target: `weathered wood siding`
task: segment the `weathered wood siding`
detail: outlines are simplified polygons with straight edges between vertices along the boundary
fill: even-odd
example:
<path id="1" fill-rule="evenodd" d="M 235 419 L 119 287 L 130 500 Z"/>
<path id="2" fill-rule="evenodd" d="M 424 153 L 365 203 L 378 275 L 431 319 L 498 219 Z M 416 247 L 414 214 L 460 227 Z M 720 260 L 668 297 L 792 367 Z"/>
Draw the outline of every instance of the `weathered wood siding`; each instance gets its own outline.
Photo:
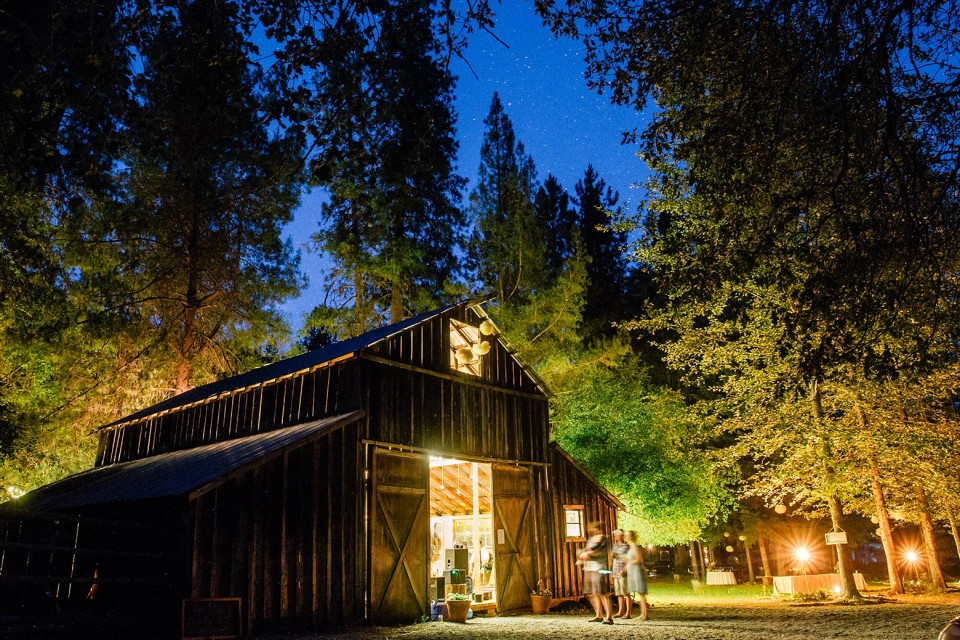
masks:
<path id="1" fill-rule="evenodd" d="M 357 392 L 356 359 L 323 366 L 300 374 L 224 395 L 202 403 L 146 418 L 133 424 L 101 432 L 96 466 L 137 459 L 156 454 L 268 431 L 359 409 L 359 396 Z"/>
<path id="2" fill-rule="evenodd" d="M 363 539 L 362 450 L 358 445 L 357 421 L 293 450 L 191 500 L 193 537 L 190 597 L 242 597 L 249 630 L 281 627 L 314 628 L 363 619 L 364 554 L 357 543 Z"/>
<path id="3" fill-rule="evenodd" d="M 554 552 L 549 573 L 549 578 L 555 598 L 577 597 L 583 594 L 583 574 L 581 566 L 576 565 L 578 551 L 584 546 L 583 542 L 566 541 L 564 521 L 564 505 L 580 505 L 584 506 L 585 524 L 594 521 L 601 522 L 608 536 L 617 526 L 617 506 L 593 481 L 563 455 L 557 447 L 551 446 L 551 460 L 550 475 L 553 495 L 552 508 L 551 545 Z"/>
<path id="4" fill-rule="evenodd" d="M 494 337 L 490 337 L 491 351 L 483 357 L 481 377 L 456 372 L 450 368 L 449 323 L 451 317 L 477 326 L 481 319 L 469 308 L 457 307 L 362 350 L 358 357 L 319 366 L 314 369 L 153 416 L 102 433 L 96 463 L 100 466 L 275 429 L 359 409 L 367 409 L 369 430 L 366 436 L 375 440 L 477 456 L 515 460 L 547 461 L 548 408 L 546 396 L 507 349 Z"/>

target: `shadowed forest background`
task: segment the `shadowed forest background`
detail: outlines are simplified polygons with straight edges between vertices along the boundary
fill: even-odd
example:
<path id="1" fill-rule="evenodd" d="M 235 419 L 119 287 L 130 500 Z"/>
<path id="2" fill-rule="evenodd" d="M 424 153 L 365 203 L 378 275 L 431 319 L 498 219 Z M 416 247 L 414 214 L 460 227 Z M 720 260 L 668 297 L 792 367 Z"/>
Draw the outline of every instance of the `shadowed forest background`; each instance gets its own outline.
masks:
<path id="1" fill-rule="evenodd" d="M 853 543 L 880 538 L 893 591 L 900 588 L 893 529 L 910 526 L 921 533 L 932 586 L 944 588 L 936 537 L 949 528 L 960 551 L 955 513 L 960 504 L 960 424 L 958 195 L 960 108 L 960 6 L 953 2 L 738 2 L 537 0 L 535 10 L 558 37 L 584 41 L 589 87 L 637 111 L 638 128 L 623 135 L 650 168 L 640 206 L 627 207 L 591 165 L 574 185 L 540 174 L 502 100 L 492 95 L 480 158 L 457 158 L 456 81 L 448 67 L 477 29 L 496 33 L 497 3 L 484 0 L 327 0 L 13 2 L 0 9 L 0 378 L 0 475 L 4 500 L 92 465 L 95 428 L 179 392 L 469 296 L 494 295 L 487 308 L 523 359 L 539 372 L 552 390 L 552 436 L 623 501 L 644 542 L 720 541 L 731 527 L 752 543 L 772 527 L 780 508 L 848 530 Z M 282 234 L 308 187 L 327 194 L 310 245 L 333 265 L 303 331 L 293 336 L 278 309 L 305 285 L 293 241 Z M 877 531 L 848 523 L 850 513 L 875 518 Z"/>

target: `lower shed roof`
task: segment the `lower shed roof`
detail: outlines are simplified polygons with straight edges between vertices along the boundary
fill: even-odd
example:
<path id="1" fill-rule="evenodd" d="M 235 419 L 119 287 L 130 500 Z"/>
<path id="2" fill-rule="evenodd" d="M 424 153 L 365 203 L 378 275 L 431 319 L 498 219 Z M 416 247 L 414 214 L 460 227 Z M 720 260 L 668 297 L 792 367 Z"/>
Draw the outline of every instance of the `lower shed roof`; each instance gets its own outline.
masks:
<path id="1" fill-rule="evenodd" d="M 320 436 L 360 418 L 364 412 L 356 411 L 259 434 L 161 454 L 137 460 L 91 469 L 37 489 L 18 499 L 18 506 L 40 511 L 55 511 L 98 504 L 186 495 L 220 483 L 225 476 L 251 468 L 300 445 L 312 437 Z"/>

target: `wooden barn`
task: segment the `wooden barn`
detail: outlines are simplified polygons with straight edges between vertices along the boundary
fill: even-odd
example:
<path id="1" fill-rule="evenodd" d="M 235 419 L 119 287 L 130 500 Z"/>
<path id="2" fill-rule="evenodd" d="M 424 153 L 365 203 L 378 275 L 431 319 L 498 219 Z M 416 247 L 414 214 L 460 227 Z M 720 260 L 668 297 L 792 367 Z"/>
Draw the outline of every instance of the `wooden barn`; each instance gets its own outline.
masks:
<path id="1" fill-rule="evenodd" d="M 539 378 L 513 354 L 479 304 L 466 301 L 179 395 L 101 428 L 96 468 L 31 492 L 0 515 L 0 586 L 32 579 L 61 601 L 121 598 L 180 604 L 180 599 L 239 598 L 245 629 L 253 632 L 278 626 L 314 628 L 357 622 L 411 622 L 428 613 L 439 575 L 465 558 L 479 605 L 504 612 L 529 606 L 531 591 L 541 579 L 558 600 L 582 595 L 582 576 L 574 556 L 584 542 L 586 522 L 598 520 L 615 529 L 619 503 L 559 447 L 549 442 L 548 394 Z"/>

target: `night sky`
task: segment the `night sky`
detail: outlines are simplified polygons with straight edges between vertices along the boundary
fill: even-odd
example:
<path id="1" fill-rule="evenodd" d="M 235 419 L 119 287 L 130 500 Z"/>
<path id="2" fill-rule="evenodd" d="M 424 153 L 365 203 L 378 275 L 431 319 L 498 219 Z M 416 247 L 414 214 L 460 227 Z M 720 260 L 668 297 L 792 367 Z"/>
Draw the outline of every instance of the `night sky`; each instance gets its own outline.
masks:
<path id="1" fill-rule="evenodd" d="M 557 40 L 541 23 L 529 1 L 507 0 L 497 7 L 496 35 L 507 44 L 509 49 L 485 32 L 473 34 L 465 56 L 473 71 L 461 60 L 454 61 L 453 70 L 457 77 L 456 102 L 460 143 L 458 172 L 471 181 L 463 196 L 465 201 L 476 175 L 484 130 L 483 121 L 488 112 L 493 92 L 498 91 L 517 135 L 535 161 L 540 181 L 552 172 L 570 194 L 590 162 L 603 179 L 620 193 L 620 201 L 634 209 L 641 192 L 632 186 L 645 176 L 643 162 L 636 157 L 636 148 L 620 145 L 621 132 L 644 125 L 644 121 L 634 109 L 610 105 L 607 97 L 588 91 L 583 75 L 585 64 L 582 44 L 568 39 Z M 295 329 L 301 326 L 303 314 L 308 313 L 322 298 L 325 262 L 321 256 L 303 250 L 302 268 L 311 282 L 300 297 L 282 306 Z M 286 229 L 296 245 L 303 246 L 317 227 L 322 193 L 316 191 L 305 197 L 296 218 Z"/>

